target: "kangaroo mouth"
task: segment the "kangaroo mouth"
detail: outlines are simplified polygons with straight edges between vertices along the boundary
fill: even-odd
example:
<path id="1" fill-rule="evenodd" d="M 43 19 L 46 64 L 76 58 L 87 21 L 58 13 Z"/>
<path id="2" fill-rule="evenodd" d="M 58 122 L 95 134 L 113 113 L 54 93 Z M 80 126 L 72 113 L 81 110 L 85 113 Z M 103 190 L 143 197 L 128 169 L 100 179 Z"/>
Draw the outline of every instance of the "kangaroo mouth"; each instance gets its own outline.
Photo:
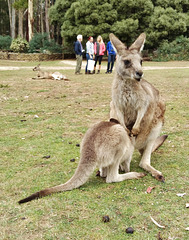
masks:
<path id="1" fill-rule="evenodd" d="M 135 77 L 135 81 L 136 79 L 139 83 L 141 79 L 141 78 L 142 77 Z"/>

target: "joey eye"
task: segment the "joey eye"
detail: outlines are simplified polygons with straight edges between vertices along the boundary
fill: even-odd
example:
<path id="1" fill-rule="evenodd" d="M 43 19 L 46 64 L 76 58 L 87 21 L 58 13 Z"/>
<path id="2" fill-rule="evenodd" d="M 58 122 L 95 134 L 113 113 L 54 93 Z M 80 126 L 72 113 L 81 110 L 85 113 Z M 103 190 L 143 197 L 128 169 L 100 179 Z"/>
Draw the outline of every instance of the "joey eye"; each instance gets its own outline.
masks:
<path id="1" fill-rule="evenodd" d="M 131 61 L 129 60 L 124 60 L 124 63 L 126 67 L 130 66 L 131 65 Z"/>

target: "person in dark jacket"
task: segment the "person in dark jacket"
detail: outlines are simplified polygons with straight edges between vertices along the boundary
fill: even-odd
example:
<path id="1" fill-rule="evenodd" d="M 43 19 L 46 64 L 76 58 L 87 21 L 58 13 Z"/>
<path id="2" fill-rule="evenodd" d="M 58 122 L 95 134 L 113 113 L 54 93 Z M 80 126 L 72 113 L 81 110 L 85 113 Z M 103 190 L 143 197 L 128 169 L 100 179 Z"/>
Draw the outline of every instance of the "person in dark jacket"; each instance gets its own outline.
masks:
<path id="1" fill-rule="evenodd" d="M 81 74 L 80 71 L 81 71 L 82 59 L 82 55 L 84 51 L 83 48 L 82 43 L 81 45 L 82 39 L 82 35 L 78 35 L 77 38 L 77 42 L 76 40 L 74 48 L 76 56 L 76 62 L 77 60 L 76 65 L 75 74 Z"/>
<path id="2" fill-rule="evenodd" d="M 107 52 L 108 60 L 107 69 L 106 73 L 112 73 L 113 68 L 116 56 L 116 52 L 115 52 L 113 47 L 111 43 L 111 42 L 110 40 L 107 44 Z M 110 66 L 111 64 L 111 68 Z"/>

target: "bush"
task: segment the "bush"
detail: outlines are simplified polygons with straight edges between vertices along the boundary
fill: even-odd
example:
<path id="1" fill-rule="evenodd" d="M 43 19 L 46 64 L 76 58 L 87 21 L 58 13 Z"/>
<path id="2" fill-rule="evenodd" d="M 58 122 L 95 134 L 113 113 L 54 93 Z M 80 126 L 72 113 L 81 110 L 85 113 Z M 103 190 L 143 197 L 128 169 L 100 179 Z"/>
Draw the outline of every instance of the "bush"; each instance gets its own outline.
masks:
<path id="1" fill-rule="evenodd" d="M 8 50 L 10 50 L 10 46 L 12 41 L 12 38 L 9 36 L 1 36 L 0 34 L 0 50 L 10 51 Z"/>
<path id="2" fill-rule="evenodd" d="M 18 38 L 12 40 L 11 47 L 10 45 L 10 50 L 14 51 L 12 52 L 21 53 L 27 53 L 29 49 L 29 45 L 27 41 L 26 40 L 21 38 L 22 37 L 18 37 Z"/>
<path id="3" fill-rule="evenodd" d="M 32 53 L 36 52 L 47 53 L 61 53 L 62 51 L 62 47 L 53 40 L 48 38 L 48 34 L 46 33 L 42 34 L 40 33 L 36 33 L 33 37 L 31 41 L 29 42 L 30 48 L 30 50 L 28 50 Z"/>
<path id="4" fill-rule="evenodd" d="M 174 41 L 170 42 L 168 42 L 168 40 L 163 41 L 159 48 L 157 49 L 156 56 L 154 59 L 155 60 L 161 61 L 178 60 L 189 60 L 189 38 L 182 36 L 178 36 Z"/>

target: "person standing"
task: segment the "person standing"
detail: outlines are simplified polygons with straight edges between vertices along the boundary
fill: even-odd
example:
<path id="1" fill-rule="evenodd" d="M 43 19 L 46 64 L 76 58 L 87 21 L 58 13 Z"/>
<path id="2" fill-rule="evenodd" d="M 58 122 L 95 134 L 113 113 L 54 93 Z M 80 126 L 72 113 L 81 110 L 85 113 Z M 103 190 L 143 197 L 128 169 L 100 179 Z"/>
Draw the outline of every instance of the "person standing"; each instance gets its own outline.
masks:
<path id="1" fill-rule="evenodd" d="M 111 43 L 111 42 L 110 40 L 107 44 L 107 52 L 108 60 L 107 69 L 106 73 L 112 73 L 113 68 L 116 56 L 116 52 L 115 52 L 113 47 Z M 111 64 L 111 68 L 110 66 Z"/>
<path id="2" fill-rule="evenodd" d="M 77 60 L 76 65 L 75 74 L 81 74 L 80 71 L 81 71 L 82 59 L 82 55 L 84 51 L 83 48 L 82 43 L 81 45 L 82 39 L 82 35 L 78 35 L 77 38 L 77 42 L 76 40 L 74 48 L 76 56 L 76 62 Z"/>
<path id="3" fill-rule="evenodd" d="M 85 72 L 85 74 L 91 74 L 91 72 L 87 69 L 88 67 L 88 60 L 91 59 L 92 61 L 94 54 L 94 49 L 93 38 L 91 35 L 88 39 L 88 42 L 86 44 L 86 56 L 87 62 Z"/>
<path id="4" fill-rule="evenodd" d="M 106 49 L 105 45 L 101 36 L 98 36 L 97 41 L 97 43 L 96 41 L 94 45 L 95 61 L 94 69 L 93 73 L 95 73 L 97 62 L 98 60 L 99 62 L 99 69 L 97 73 L 99 74 L 100 72 L 101 67 L 101 63 L 104 53 Z"/>

